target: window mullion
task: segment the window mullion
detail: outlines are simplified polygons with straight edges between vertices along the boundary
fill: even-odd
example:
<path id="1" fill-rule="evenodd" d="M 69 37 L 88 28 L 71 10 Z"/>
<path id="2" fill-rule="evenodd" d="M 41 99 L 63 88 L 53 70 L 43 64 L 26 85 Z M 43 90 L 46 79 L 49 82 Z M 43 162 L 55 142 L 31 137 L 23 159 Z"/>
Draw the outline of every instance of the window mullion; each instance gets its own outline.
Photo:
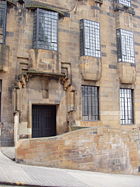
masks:
<path id="1" fill-rule="evenodd" d="M 3 33 L 3 41 L 5 44 L 6 34 L 6 27 L 7 13 L 7 2 L 5 2 L 4 16 L 4 20 Z"/>
<path id="2" fill-rule="evenodd" d="M 95 22 L 96 21 L 86 20 L 80 20 L 80 37 L 81 47 L 80 45 L 81 55 L 84 56 L 92 56 L 98 58 L 102 57 L 101 56 L 100 49 L 101 51 L 100 46 L 100 34 L 99 30 L 100 28 L 99 23 Z"/>
<path id="3" fill-rule="evenodd" d="M 36 20 L 34 28 L 34 37 L 33 46 L 36 48 L 51 50 L 57 51 L 57 47 L 58 33 L 57 35 L 58 27 L 58 13 L 51 11 L 49 11 L 41 9 L 38 8 L 36 11 Z"/>
<path id="4" fill-rule="evenodd" d="M 39 34 L 39 14 L 40 12 L 38 8 L 37 8 L 36 12 L 36 16 L 37 22 L 36 20 L 37 25 L 36 23 L 36 29 L 35 27 L 36 31 L 36 44 L 38 49 Z"/>
<path id="5" fill-rule="evenodd" d="M 120 63 L 120 61 L 124 62 L 133 63 L 135 62 L 134 47 L 133 34 L 133 32 L 121 29 L 118 29 L 117 32 L 117 38 L 118 54 L 118 59 Z"/>
<path id="6" fill-rule="evenodd" d="M 122 88 L 121 90 L 120 88 L 120 120 L 122 125 L 128 125 L 133 123 L 134 122 L 133 118 L 134 120 L 133 107 L 133 93 L 131 89 L 126 89 Z"/>
<path id="7" fill-rule="evenodd" d="M 82 110 L 83 120 L 95 121 L 99 120 L 99 103 L 98 88 L 94 86 L 82 86 Z"/>
<path id="8" fill-rule="evenodd" d="M 7 2 L 5 1 L 1 1 L 0 4 L 0 26 L 1 30 L 0 37 L 0 43 L 5 43 L 6 35 L 6 27 L 7 13 Z"/>

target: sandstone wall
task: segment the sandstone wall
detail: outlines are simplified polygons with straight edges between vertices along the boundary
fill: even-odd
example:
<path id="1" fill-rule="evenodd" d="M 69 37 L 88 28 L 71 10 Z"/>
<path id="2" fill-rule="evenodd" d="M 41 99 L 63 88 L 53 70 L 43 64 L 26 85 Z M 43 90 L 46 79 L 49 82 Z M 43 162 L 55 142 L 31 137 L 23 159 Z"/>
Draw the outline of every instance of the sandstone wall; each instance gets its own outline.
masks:
<path id="1" fill-rule="evenodd" d="M 30 139 L 20 140 L 17 145 L 16 152 L 16 161 L 22 163 L 36 165 L 54 167 L 64 168 L 85 170 L 105 172 L 121 173 L 130 174 L 139 174 L 138 169 L 140 165 L 140 133 L 138 133 L 137 129 L 130 131 L 122 131 L 117 129 L 105 128 L 100 127 L 98 128 L 87 128 L 70 132 L 65 134 L 50 138 Z"/>
<path id="2" fill-rule="evenodd" d="M 58 35 L 58 44 L 59 48 L 58 52 L 52 52 L 45 50 L 34 50 L 32 46 L 33 34 L 33 21 L 35 9 L 27 7 L 23 4 L 18 3 L 14 4 L 9 3 L 7 11 L 6 42 L 3 47 L 0 43 L 0 50 L 3 49 L 3 53 L 5 57 L 0 63 L 0 78 L 2 81 L 2 101 L 1 112 L 0 135 L 1 145 L 13 145 L 14 123 L 16 120 L 15 125 L 16 139 L 23 138 L 32 137 L 32 104 L 52 104 L 57 105 L 57 134 L 61 134 L 72 128 L 87 127 L 102 126 L 107 125 L 113 128 L 124 129 L 131 129 L 140 127 L 140 62 L 140 30 L 140 6 L 138 1 L 132 1 L 132 7 L 135 12 L 135 16 L 130 8 L 124 10 L 114 9 L 113 1 L 108 0 L 104 0 L 102 5 L 96 1 L 92 0 L 36 0 L 32 2 L 40 2 L 44 4 L 49 8 L 59 12 L 68 13 L 70 16 L 61 15 L 59 20 Z M 102 55 L 100 59 L 89 57 L 80 57 L 80 19 L 89 19 L 100 23 L 101 49 Z M 100 92 L 99 96 L 100 114 L 100 121 L 83 121 L 82 116 L 81 85 L 85 85 L 98 86 Z M 124 63 L 117 63 L 116 29 L 119 28 L 129 30 L 134 32 L 135 51 L 135 58 L 136 62 L 134 66 Z M 120 87 L 134 89 L 134 124 L 124 126 L 120 125 L 119 91 Z M 66 79 L 50 80 L 44 76 L 38 76 L 29 80 L 28 77 L 20 76 L 29 70 L 32 71 L 40 71 L 44 73 L 52 73 L 58 75 L 66 73 Z M 47 93 L 49 89 L 50 94 Z"/>

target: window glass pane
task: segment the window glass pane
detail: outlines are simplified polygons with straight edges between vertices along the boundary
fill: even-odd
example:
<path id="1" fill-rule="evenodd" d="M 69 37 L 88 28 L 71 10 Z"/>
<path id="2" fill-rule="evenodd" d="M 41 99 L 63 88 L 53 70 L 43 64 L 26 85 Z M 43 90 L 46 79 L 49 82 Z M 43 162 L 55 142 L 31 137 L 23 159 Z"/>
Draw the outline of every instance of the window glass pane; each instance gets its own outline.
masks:
<path id="1" fill-rule="evenodd" d="M 134 123 L 133 108 L 133 90 L 129 89 L 120 89 L 120 120 L 121 124 L 132 124 Z"/>
<path id="2" fill-rule="evenodd" d="M 4 23 L 4 15 L 3 17 L 4 13 L 4 9 L 1 8 L 0 11 L 0 28 L 2 28 Z"/>
<path id="3" fill-rule="evenodd" d="M 119 0 L 119 3 L 129 7 L 131 6 L 131 0 Z"/>
<path id="4" fill-rule="evenodd" d="M 7 5 L 6 1 L 0 1 L 0 43 L 3 43 L 5 40 L 6 28 L 5 30 L 6 24 L 6 17 Z"/>
<path id="5" fill-rule="evenodd" d="M 117 38 L 118 54 L 118 60 L 122 62 L 135 63 L 135 58 L 134 47 L 134 43 L 133 32 L 121 29 L 118 29 L 117 32 Z"/>
<path id="6" fill-rule="evenodd" d="M 100 41 L 100 28 L 99 23 L 93 21 L 87 20 L 81 20 L 80 23 L 80 31 L 81 31 L 80 35 L 81 47 L 80 45 L 81 49 L 81 55 L 97 57 L 100 57 L 101 56 Z"/>
<path id="7" fill-rule="evenodd" d="M 34 30 L 38 30 L 36 31 L 34 31 L 33 45 L 35 48 L 39 48 L 51 50 L 57 50 L 57 44 L 58 36 L 57 38 L 58 26 L 58 13 L 50 11 L 42 10 L 43 9 L 38 9 L 35 18 L 37 21 L 36 20 L 34 26 Z"/>
<path id="8" fill-rule="evenodd" d="M 98 87 L 90 86 L 82 86 L 82 112 L 83 120 L 90 120 L 94 121 L 99 120 L 99 100 L 98 93 L 99 95 Z"/>

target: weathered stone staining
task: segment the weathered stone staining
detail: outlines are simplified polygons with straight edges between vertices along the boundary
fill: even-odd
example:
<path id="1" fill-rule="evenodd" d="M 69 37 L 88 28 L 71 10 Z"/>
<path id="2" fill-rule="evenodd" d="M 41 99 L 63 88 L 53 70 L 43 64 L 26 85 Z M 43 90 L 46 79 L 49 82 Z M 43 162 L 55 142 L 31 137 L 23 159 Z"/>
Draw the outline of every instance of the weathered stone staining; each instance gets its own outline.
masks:
<path id="1" fill-rule="evenodd" d="M 47 166 L 109 172 L 130 173 L 138 174 L 140 163 L 140 63 L 140 56 L 139 52 L 140 48 L 140 5 L 138 1 L 108 0 L 35 0 L 30 1 L 24 0 L 20 1 L 16 0 L 4 0 L 0 2 L 0 94 L 1 103 L 0 118 L 0 138 L 1 146 L 9 146 L 13 145 L 17 146 L 17 160 L 22 162 Z M 83 19 L 84 24 L 80 24 Z"/>
<path id="2" fill-rule="evenodd" d="M 75 169 L 96 171 L 105 172 L 121 173 L 130 174 L 138 174 L 138 168 L 137 166 L 139 158 L 138 152 L 138 148 L 136 144 L 134 136 L 132 135 L 132 131 L 129 133 L 123 130 L 117 129 L 113 129 L 105 127 L 100 127 L 96 128 L 94 127 L 92 128 L 88 128 L 70 132 L 56 137 L 37 139 L 20 140 L 17 146 L 17 161 L 28 164 L 45 166 L 62 168 Z"/>

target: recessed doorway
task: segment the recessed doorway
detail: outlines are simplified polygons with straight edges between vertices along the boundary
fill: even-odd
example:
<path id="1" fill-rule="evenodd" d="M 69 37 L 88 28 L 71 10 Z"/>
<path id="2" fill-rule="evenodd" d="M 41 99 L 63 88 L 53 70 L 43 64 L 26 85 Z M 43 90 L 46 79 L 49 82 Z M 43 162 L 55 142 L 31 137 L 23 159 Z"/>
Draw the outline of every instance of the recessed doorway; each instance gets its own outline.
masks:
<path id="1" fill-rule="evenodd" d="M 56 106 L 54 105 L 33 105 L 32 108 L 32 138 L 46 137 L 55 136 L 56 134 Z"/>

